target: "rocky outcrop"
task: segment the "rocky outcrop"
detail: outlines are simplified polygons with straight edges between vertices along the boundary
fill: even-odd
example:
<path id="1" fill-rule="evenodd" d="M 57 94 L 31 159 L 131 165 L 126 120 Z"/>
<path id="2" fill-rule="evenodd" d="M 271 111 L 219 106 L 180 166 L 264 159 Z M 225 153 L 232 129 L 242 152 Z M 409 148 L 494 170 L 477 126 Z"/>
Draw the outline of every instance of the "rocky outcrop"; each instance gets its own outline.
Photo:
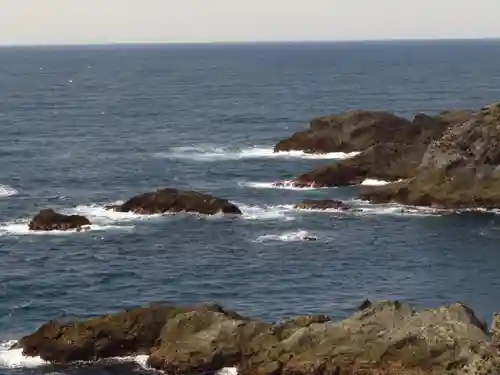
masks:
<path id="1" fill-rule="evenodd" d="M 342 210 L 346 210 L 350 209 L 350 206 L 341 201 L 335 200 L 305 200 L 295 206 L 296 209 L 309 210 L 326 210 L 331 209 Z"/>
<path id="2" fill-rule="evenodd" d="M 240 215 L 241 211 L 237 206 L 224 199 L 219 198 L 193 191 L 184 191 L 170 188 L 166 188 L 153 192 L 145 193 L 131 198 L 121 205 L 109 206 L 108 209 L 112 209 L 119 212 L 132 212 L 145 215 L 156 214 L 161 214 L 169 212 L 194 212 L 207 215 L 214 215 L 219 213 Z"/>
<path id="3" fill-rule="evenodd" d="M 133 354 L 147 354 L 158 338 L 163 327 L 169 319 L 188 310 L 171 306 L 154 305 L 146 308 L 140 308 L 95 318 L 89 320 L 64 323 L 52 321 L 43 325 L 34 333 L 21 339 L 15 346 L 23 348 L 24 354 L 30 356 L 40 356 L 45 360 L 60 363 L 66 363 L 79 360 L 86 361 L 118 356 L 125 356 Z"/>
<path id="4" fill-rule="evenodd" d="M 351 158 L 317 168 L 294 179 L 290 184 L 300 187 L 324 187 L 356 185 L 368 178 L 389 181 L 396 181 L 413 177 L 417 172 L 427 148 L 432 141 L 439 139 L 447 128 L 470 117 L 470 111 L 448 111 L 433 117 L 422 114 L 416 115 L 412 122 L 405 122 L 405 130 L 392 133 L 388 130 L 388 134 L 384 137 L 379 137 L 359 154 Z"/>
<path id="5" fill-rule="evenodd" d="M 64 215 L 56 212 L 52 209 L 46 209 L 41 211 L 33 218 L 29 224 L 29 229 L 33 231 L 49 231 L 58 230 L 62 231 L 71 230 L 81 230 L 91 225 L 91 222 L 86 217 L 77 215 Z"/>
<path id="6" fill-rule="evenodd" d="M 308 130 L 296 133 L 290 137 L 279 142 L 274 148 L 275 152 L 298 150 L 311 153 L 350 152 L 363 150 L 377 143 L 384 143 L 399 137 L 406 138 L 409 128 L 409 121 L 386 112 L 356 110 L 339 115 L 323 117 L 312 120 Z"/>
<path id="7" fill-rule="evenodd" d="M 335 322 L 326 316 L 303 316 L 279 322 L 274 325 L 241 316 L 215 305 L 195 308 L 180 308 L 158 305 L 92 319 L 85 321 L 62 324 L 51 322 L 44 325 L 35 333 L 22 339 L 17 345 L 28 355 L 38 356 L 56 363 L 137 354 L 149 354 L 148 365 L 171 374 L 189 374 L 213 372 L 223 367 L 237 366 L 241 375 L 321 375 L 338 374 L 347 375 L 362 374 L 383 375 L 396 374 L 411 375 L 434 374 L 488 374 L 482 370 L 500 371 L 499 352 L 491 335 L 468 307 L 459 303 L 435 309 L 417 311 L 402 303 L 389 301 L 377 303 L 364 302 L 360 309 L 347 319 Z"/>
<path id="8" fill-rule="evenodd" d="M 443 135 L 428 146 L 425 151 L 414 176 L 403 183 L 395 185 L 365 190 L 362 194 L 362 198 L 380 202 L 396 202 L 413 205 L 422 205 L 446 208 L 472 208 L 476 207 L 491 208 L 500 208 L 500 103 L 494 103 L 476 112 L 466 121 L 459 122 L 447 128 Z"/>

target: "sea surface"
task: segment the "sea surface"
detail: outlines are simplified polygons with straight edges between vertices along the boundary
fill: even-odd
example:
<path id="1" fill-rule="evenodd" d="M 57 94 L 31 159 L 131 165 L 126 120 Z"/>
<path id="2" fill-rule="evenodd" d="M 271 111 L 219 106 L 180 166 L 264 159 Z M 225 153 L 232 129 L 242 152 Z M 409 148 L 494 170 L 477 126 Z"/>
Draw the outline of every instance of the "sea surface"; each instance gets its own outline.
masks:
<path id="1" fill-rule="evenodd" d="M 357 108 L 386 110 L 410 117 L 419 112 L 434 113 L 451 108 L 477 108 L 500 99 L 500 41 L 445 41 L 437 42 L 314 43 L 223 45 L 186 45 L 0 48 L 0 374 L 57 373 L 128 373 L 141 367 L 124 364 L 55 369 L 6 349 L 9 343 L 32 331 L 48 319 L 86 317 L 158 301 L 177 303 L 217 302 L 242 313 L 271 321 L 298 314 L 322 313 L 341 318 L 351 313 L 363 299 L 398 299 L 423 308 L 459 301 L 466 302 L 486 321 L 500 308 L 500 215 L 495 213 L 439 211 L 394 205 L 372 205 L 355 200 L 359 187 L 312 190 L 273 189 L 271 184 L 347 156 L 339 153 L 314 157 L 298 153 L 273 154 L 272 147 L 279 140 L 306 127 L 311 118 Z M 242 208 L 242 218 L 210 217 L 185 214 L 149 217 L 107 212 L 104 205 L 166 186 L 198 190 L 231 200 Z M 64 212 L 86 214 L 94 224 L 89 232 L 29 234 L 26 222 L 41 209 L 50 207 Z M 360 209 L 354 213 L 296 211 L 292 205 L 306 198 L 330 198 L 347 200 Z M 304 236 L 315 236 L 318 241 L 304 241 Z"/>

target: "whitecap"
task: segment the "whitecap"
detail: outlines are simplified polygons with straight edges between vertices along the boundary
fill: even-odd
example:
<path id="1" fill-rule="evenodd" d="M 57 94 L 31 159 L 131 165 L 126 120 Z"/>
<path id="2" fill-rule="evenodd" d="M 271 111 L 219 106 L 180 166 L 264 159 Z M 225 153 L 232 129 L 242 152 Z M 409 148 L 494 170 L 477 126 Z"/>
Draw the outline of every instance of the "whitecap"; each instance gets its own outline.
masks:
<path id="1" fill-rule="evenodd" d="M 297 230 L 299 231 L 287 232 L 279 234 L 269 234 L 263 235 L 258 237 L 256 241 L 259 242 L 292 242 L 317 240 L 317 237 L 304 230 Z"/>
<path id="2" fill-rule="evenodd" d="M 360 184 L 363 186 L 382 186 L 392 183 L 389 181 L 380 180 L 374 179 L 366 179 Z"/>
<path id="3" fill-rule="evenodd" d="M 256 189 L 277 189 L 288 190 L 299 191 L 310 190 L 325 189 L 323 188 L 309 187 L 311 186 L 306 187 L 302 187 L 296 186 L 292 180 L 285 180 L 283 181 L 279 181 L 279 185 L 275 182 L 240 182 L 239 185 L 240 186 L 248 187 Z"/>
<path id="4" fill-rule="evenodd" d="M 7 185 L 0 185 L 0 198 L 8 197 L 10 196 L 17 195 L 19 192 L 14 188 Z"/>
<path id="5" fill-rule="evenodd" d="M 274 152 L 273 147 L 260 147 L 256 146 L 238 149 L 234 149 L 209 145 L 198 145 L 196 146 L 173 147 L 169 152 L 162 152 L 154 154 L 154 157 L 160 158 L 186 160 L 203 161 L 207 162 L 223 160 L 258 159 L 283 158 L 288 159 L 294 158 L 309 159 L 329 159 L 338 160 L 350 158 L 359 154 L 359 152 L 343 153 L 345 152 L 336 152 L 321 154 L 316 154 L 306 153 L 302 151 Z"/>
<path id="6" fill-rule="evenodd" d="M 404 216 L 438 216 L 446 213 L 451 214 L 456 211 L 451 210 L 446 210 L 429 207 L 417 206 L 411 206 L 394 203 L 378 204 L 372 204 L 365 201 L 357 200 L 352 200 L 353 210 L 349 211 L 359 215 L 381 215 Z"/>
<path id="7" fill-rule="evenodd" d="M 0 343 L 0 367 L 7 368 L 33 368 L 43 366 L 49 364 L 40 357 L 31 357 L 23 355 L 23 349 L 9 349 L 18 341 L 12 340 L 14 341 L 9 341 Z"/>
<path id="8" fill-rule="evenodd" d="M 62 236 L 67 235 L 82 234 L 90 232 L 98 232 L 114 230 L 131 230 L 135 227 L 131 226 L 109 225 L 104 225 L 94 224 L 84 227 L 79 231 L 75 229 L 63 231 L 59 230 L 45 231 L 33 231 L 29 229 L 29 220 L 17 220 L 19 221 L 8 222 L 0 224 L 0 236 L 26 236 L 24 235 L 33 236 Z"/>
<path id="9" fill-rule="evenodd" d="M 164 216 L 163 214 L 145 215 L 137 214 L 133 212 L 118 212 L 114 210 L 106 208 L 106 205 L 91 204 L 89 205 L 80 205 L 73 209 L 67 210 L 63 213 L 83 215 L 88 218 L 92 223 L 96 222 L 97 223 L 107 224 L 119 222 L 123 222 L 139 220 L 144 220 L 158 218 Z M 119 201 L 108 204 L 111 206 L 122 204 L 124 201 Z"/>
<path id="10" fill-rule="evenodd" d="M 225 367 L 218 371 L 217 371 L 216 375 L 238 375 L 238 371 L 237 367 Z"/>
<path id="11" fill-rule="evenodd" d="M 262 206 L 256 205 L 248 205 L 241 203 L 234 203 L 239 207 L 242 212 L 243 219 L 250 220 L 278 220 L 291 221 L 295 219 L 291 214 L 293 214 L 293 205 L 266 205 Z"/>

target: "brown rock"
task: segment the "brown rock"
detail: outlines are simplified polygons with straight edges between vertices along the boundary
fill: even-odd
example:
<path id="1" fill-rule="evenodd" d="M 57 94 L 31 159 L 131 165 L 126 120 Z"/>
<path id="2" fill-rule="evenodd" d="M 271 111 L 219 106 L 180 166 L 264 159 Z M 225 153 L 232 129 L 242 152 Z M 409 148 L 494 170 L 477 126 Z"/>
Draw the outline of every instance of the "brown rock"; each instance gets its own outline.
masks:
<path id="1" fill-rule="evenodd" d="M 290 137 L 279 142 L 275 147 L 275 152 L 297 150 L 312 153 L 347 152 L 360 151 L 378 143 L 384 143 L 401 136 L 404 137 L 409 125 L 409 121 L 386 112 L 368 111 L 358 110 L 345 113 L 341 115 L 324 117 L 312 120 L 308 130 L 296 133 Z"/>
<path id="2" fill-rule="evenodd" d="M 133 212 L 139 214 L 160 214 L 168 212 L 196 212 L 201 214 L 212 215 L 220 213 L 241 215 L 241 212 L 237 206 L 224 199 L 217 198 L 212 196 L 192 191 L 182 191 L 177 189 L 167 188 L 153 192 L 142 194 L 134 197 L 120 205 L 107 207 L 119 212 Z"/>
<path id="3" fill-rule="evenodd" d="M 392 201 L 414 205 L 422 205 L 449 208 L 472 208 L 476 207 L 493 208 L 500 208 L 500 103 L 494 103 L 476 112 L 466 121 L 456 123 L 446 129 L 442 137 L 430 144 L 423 155 L 421 162 L 413 178 L 405 183 L 399 190 L 391 186 L 374 189 L 363 194 L 366 198 L 378 201 Z"/>
<path id="4" fill-rule="evenodd" d="M 46 231 L 59 230 L 63 231 L 77 229 L 75 230 L 80 230 L 85 227 L 91 225 L 91 222 L 86 217 L 77 215 L 65 215 L 58 213 L 51 209 L 46 209 L 41 211 L 33 218 L 29 224 L 29 229 L 35 231 Z"/>
<path id="5" fill-rule="evenodd" d="M 500 355 L 486 328 L 468 307 L 459 303 L 435 309 L 416 311 L 396 300 L 364 305 L 364 308 L 345 320 L 335 322 L 324 316 L 306 316 L 289 319 L 274 326 L 244 317 L 215 305 L 209 305 L 192 309 L 179 309 L 159 305 L 64 325 L 53 323 L 44 324 L 36 333 L 21 340 L 19 344 L 27 355 L 40 355 L 45 359 L 62 362 L 146 353 L 150 353 L 149 365 L 173 375 L 214 372 L 223 367 L 237 367 L 241 375 L 329 375 L 333 374 L 346 375 L 362 374 L 379 375 L 456 375 L 497 373 Z"/>
<path id="6" fill-rule="evenodd" d="M 389 181 L 396 181 L 410 178 L 416 175 L 426 149 L 432 141 L 438 139 L 446 129 L 460 119 L 468 117 L 468 111 L 451 111 L 432 117 L 422 114 L 416 115 L 412 122 L 405 123 L 405 131 L 395 132 L 392 137 L 388 134 L 382 143 L 382 138 L 370 145 L 359 154 L 351 158 L 317 168 L 296 178 L 292 183 L 298 185 L 321 187 L 327 187 L 357 185 L 368 178 Z"/>
<path id="7" fill-rule="evenodd" d="M 269 325 L 254 321 L 233 319 L 225 314 L 217 312 L 206 312 L 195 311 L 188 313 L 182 314 L 167 323 L 162 331 L 159 342 L 153 350 L 148 362 L 150 366 L 164 371 L 169 374 L 181 374 L 214 372 L 224 367 L 230 367 L 240 364 L 245 356 L 251 354 L 253 350 L 258 350 L 273 340 Z"/>
<path id="8" fill-rule="evenodd" d="M 140 308 L 103 316 L 87 320 L 64 323 L 52 321 L 43 325 L 34 333 L 21 339 L 16 346 L 22 348 L 25 355 L 32 356 L 39 356 L 45 360 L 60 363 L 66 363 L 74 361 L 87 361 L 110 357 L 125 356 L 133 354 L 147 354 L 158 338 L 162 328 L 168 320 L 187 309 L 161 305 L 155 305 L 145 308 Z"/>

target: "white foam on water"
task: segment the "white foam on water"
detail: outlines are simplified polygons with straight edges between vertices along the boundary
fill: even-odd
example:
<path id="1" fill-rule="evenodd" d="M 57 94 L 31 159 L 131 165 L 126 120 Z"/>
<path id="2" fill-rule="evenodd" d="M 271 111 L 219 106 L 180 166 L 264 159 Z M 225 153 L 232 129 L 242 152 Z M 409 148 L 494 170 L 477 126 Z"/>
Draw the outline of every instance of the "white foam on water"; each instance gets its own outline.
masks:
<path id="1" fill-rule="evenodd" d="M 30 357 L 23 355 L 23 349 L 16 349 L 10 350 L 10 348 L 18 341 L 14 340 L 0 343 L 0 367 L 7 368 L 33 368 L 43 366 L 49 364 L 40 357 Z"/>
<path id="2" fill-rule="evenodd" d="M 284 181 L 279 181 L 280 185 L 276 185 L 276 182 L 240 182 L 239 185 L 241 186 L 253 188 L 258 189 L 277 189 L 297 191 L 312 190 L 324 189 L 326 188 L 304 187 L 299 187 L 295 185 L 293 181 L 286 180 Z"/>
<path id="3" fill-rule="evenodd" d="M 136 363 L 142 368 L 146 370 L 153 370 L 152 368 L 148 366 L 147 361 L 149 357 L 148 355 L 135 355 L 137 356 L 118 357 L 114 357 L 106 359 L 106 361 L 109 361 L 119 363 Z"/>
<path id="4" fill-rule="evenodd" d="M 268 234 L 258 237 L 256 241 L 259 242 L 292 242 L 305 241 L 313 239 L 313 240 L 317 240 L 317 237 L 304 230 L 297 230 L 297 231 L 281 233 L 282 234 Z"/>
<path id="5" fill-rule="evenodd" d="M 373 179 L 368 179 L 370 178 L 366 179 L 359 185 L 368 186 L 384 186 L 393 183 L 401 182 L 403 180 L 392 181 L 388 181 Z"/>
<path id="6" fill-rule="evenodd" d="M 145 220 L 155 218 L 159 218 L 166 215 L 161 214 L 147 215 L 142 215 L 131 212 L 120 212 L 110 209 L 106 209 L 106 206 L 97 204 L 93 204 L 89 205 L 80 205 L 73 209 L 67 210 L 63 213 L 70 214 L 76 214 L 85 216 L 92 222 L 107 224 L 119 222 L 123 222 L 141 220 Z M 112 205 L 118 205 L 124 203 L 121 201 L 109 203 Z"/>
<path id="7" fill-rule="evenodd" d="M 162 152 L 154 154 L 154 157 L 161 158 L 187 160 L 204 161 L 232 160 L 249 159 L 289 158 L 314 159 L 329 159 L 338 160 L 350 158 L 359 154 L 359 152 L 353 152 L 349 153 L 337 152 L 321 154 L 316 154 L 306 153 L 302 151 L 274 152 L 273 147 L 260 147 L 256 146 L 238 149 L 232 149 L 225 147 L 221 147 L 209 145 L 199 145 L 195 146 L 174 147 L 168 152 Z"/>
<path id="8" fill-rule="evenodd" d="M 291 221 L 296 219 L 292 216 L 294 211 L 293 205 L 267 205 L 263 206 L 253 205 L 248 205 L 241 203 L 234 203 L 239 207 L 242 212 L 243 219 L 250 220 L 276 220 Z"/>
<path id="9" fill-rule="evenodd" d="M 88 218 L 92 224 L 83 228 L 79 231 L 75 229 L 73 230 L 61 231 L 57 230 L 51 231 L 31 231 L 28 226 L 31 219 L 20 219 L 8 222 L 0 223 L 0 236 L 22 236 L 26 235 L 33 236 L 42 236 L 47 235 L 51 236 L 68 235 L 82 234 L 90 232 L 99 232 L 115 230 L 130 230 L 134 229 L 134 225 L 124 225 L 119 222 L 125 222 L 140 219 L 141 215 L 125 213 L 120 213 L 110 210 L 106 210 L 104 206 L 94 205 L 87 206 L 83 205 L 70 209 L 64 209 L 59 212 L 69 215 L 82 215 Z"/>
<path id="10" fill-rule="evenodd" d="M 217 371 L 216 375 L 238 375 L 238 371 L 237 367 L 225 367 L 218 371 Z"/>
<path id="11" fill-rule="evenodd" d="M 7 235 L 16 236 L 56 236 L 67 235 L 82 234 L 92 232 L 99 232 L 113 230 L 129 230 L 133 229 L 133 226 L 105 225 L 94 224 L 84 227 L 79 232 L 76 229 L 63 231 L 58 230 L 48 231 L 33 231 L 29 230 L 29 220 L 21 220 L 17 221 L 0 224 L 0 236 L 9 236 Z"/>
<path id="12" fill-rule="evenodd" d="M 450 210 L 446 210 L 429 207 L 411 206 L 393 203 L 381 204 L 371 204 L 365 201 L 357 200 L 350 201 L 353 205 L 353 210 L 349 211 L 357 215 L 380 215 L 403 216 L 439 216 L 445 214 L 451 214 L 456 211 Z"/>
<path id="13" fill-rule="evenodd" d="M 10 186 L 6 185 L 1 185 L 0 183 L 0 198 L 9 197 L 15 195 L 17 195 L 19 192 L 14 188 Z"/>

